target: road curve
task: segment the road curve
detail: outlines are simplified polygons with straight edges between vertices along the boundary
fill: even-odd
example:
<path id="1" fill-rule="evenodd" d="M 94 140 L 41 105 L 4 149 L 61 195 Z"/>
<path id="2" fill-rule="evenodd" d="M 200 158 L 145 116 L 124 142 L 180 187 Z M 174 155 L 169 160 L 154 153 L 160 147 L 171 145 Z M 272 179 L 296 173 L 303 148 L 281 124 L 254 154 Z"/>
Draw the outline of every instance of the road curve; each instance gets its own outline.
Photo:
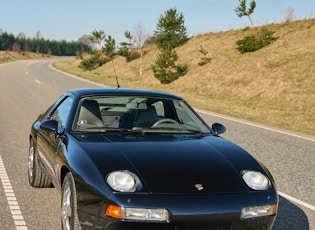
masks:
<path id="1" fill-rule="evenodd" d="M 56 59 L 44 59 L 40 60 L 19 61 L 0 65 L 0 185 L 0 229 L 11 230 L 41 229 L 54 230 L 60 229 L 60 194 L 55 188 L 43 189 L 35 189 L 28 186 L 27 175 L 28 136 L 32 121 L 44 110 L 63 93 L 69 89 L 85 87 L 101 87 L 90 82 L 81 80 L 51 68 L 50 63 Z M 240 145 L 268 167 L 274 176 L 280 193 L 279 213 L 273 230 L 288 229 L 315 229 L 315 137 L 302 135 L 229 117 L 202 110 L 198 110 L 201 116 L 210 124 L 217 122 L 223 123 L 227 128 L 227 132 L 222 136 Z"/>

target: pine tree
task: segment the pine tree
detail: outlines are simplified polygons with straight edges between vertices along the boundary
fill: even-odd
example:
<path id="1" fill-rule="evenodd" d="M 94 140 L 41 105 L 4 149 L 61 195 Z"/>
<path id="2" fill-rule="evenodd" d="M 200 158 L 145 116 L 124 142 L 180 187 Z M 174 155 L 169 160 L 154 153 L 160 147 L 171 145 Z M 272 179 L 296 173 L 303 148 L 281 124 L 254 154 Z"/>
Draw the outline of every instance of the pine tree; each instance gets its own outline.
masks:
<path id="1" fill-rule="evenodd" d="M 162 49 L 158 55 L 154 65 L 152 65 L 152 69 L 155 77 L 163 84 L 167 84 L 172 82 L 176 80 L 180 77 L 186 74 L 188 69 L 187 65 L 183 65 L 177 64 L 176 63 L 178 59 L 178 56 L 175 50 L 171 48 L 167 48 L 169 49 Z"/>
<path id="2" fill-rule="evenodd" d="M 158 22 L 156 31 L 154 31 L 155 39 L 155 41 L 158 47 L 164 49 L 168 47 L 174 48 L 182 44 L 187 41 L 188 37 L 187 32 L 187 30 L 184 24 L 184 17 L 182 13 L 178 13 L 176 9 L 174 8 L 170 8 L 172 9 L 167 10 L 164 15 L 161 15 Z"/>
<path id="3" fill-rule="evenodd" d="M 254 25 L 251 19 L 250 15 L 253 13 L 256 6 L 256 2 L 253 0 L 250 2 L 250 6 L 247 10 L 246 5 L 246 0 L 239 0 L 240 4 L 234 11 L 236 12 L 238 17 L 240 17 L 247 16 L 249 19 L 252 27 L 253 29 Z"/>

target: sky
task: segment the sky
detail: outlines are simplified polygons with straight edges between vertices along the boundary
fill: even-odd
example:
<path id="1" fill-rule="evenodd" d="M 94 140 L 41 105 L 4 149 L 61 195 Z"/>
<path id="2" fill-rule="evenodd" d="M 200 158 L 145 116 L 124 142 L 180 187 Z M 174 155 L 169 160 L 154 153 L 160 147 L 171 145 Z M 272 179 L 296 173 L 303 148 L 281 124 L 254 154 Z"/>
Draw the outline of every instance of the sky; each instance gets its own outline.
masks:
<path id="1" fill-rule="evenodd" d="M 171 8 L 175 8 L 179 13 L 183 13 L 185 22 L 184 24 L 190 36 L 212 32 L 216 32 L 242 28 L 251 25 L 247 17 L 238 18 L 234 10 L 239 4 L 239 0 L 123 0 L 41 0 L 3 0 L 0 5 L 0 31 L 14 34 L 16 36 L 20 33 L 24 33 L 25 36 L 33 39 L 38 31 L 43 39 L 56 40 L 76 41 L 83 35 L 89 35 L 95 30 L 103 30 L 106 35 L 111 35 L 116 41 L 116 45 L 125 40 L 124 33 L 127 30 L 134 34 L 137 26 L 141 25 L 145 32 L 152 36 L 160 17 Z M 256 4 L 255 12 L 250 16 L 255 26 L 273 23 L 278 23 L 283 21 L 288 9 L 293 9 L 296 20 L 311 18 L 315 18 L 315 0 L 255 0 Z M 250 0 L 247 0 L 247 5 L 249 5 Z"/>

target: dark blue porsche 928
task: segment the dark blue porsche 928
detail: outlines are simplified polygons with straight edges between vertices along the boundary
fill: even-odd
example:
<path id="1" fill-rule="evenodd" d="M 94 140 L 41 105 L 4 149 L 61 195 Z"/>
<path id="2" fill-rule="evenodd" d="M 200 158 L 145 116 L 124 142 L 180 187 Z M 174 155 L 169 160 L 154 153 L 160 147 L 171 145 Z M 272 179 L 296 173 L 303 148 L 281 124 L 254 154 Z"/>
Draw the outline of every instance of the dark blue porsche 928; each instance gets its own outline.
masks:
<path id="1" fill-rule="evenodd" d="M 54 187 L 61 191 L 61 224 L 63 230 L 92 229 L 124 230 L 129 229 L 197 229 L 271 229 L 276 217 L 278 206 L 278 196 L 273 178 L 267 168 L 243 149 L 218 135 L 226 130 L 223 125 L 216 123 L 209 127 L 181 97 L 165 92 L 137 89 L 112 88 L 73 89 L 63 95 L 45 112 L 41 114 L 32 126 L 29 138 L 30 144 L 28 162 L 28 176 L 30 185 L 34 187 Z"/>

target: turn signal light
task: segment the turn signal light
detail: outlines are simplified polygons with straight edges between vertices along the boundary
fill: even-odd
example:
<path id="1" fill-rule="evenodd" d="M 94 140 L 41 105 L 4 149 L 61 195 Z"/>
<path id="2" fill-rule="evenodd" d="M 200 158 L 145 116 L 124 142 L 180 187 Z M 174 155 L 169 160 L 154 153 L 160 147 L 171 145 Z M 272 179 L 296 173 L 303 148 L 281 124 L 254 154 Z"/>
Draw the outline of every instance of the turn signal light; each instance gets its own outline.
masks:
<path id="1" fill-rule="evenodd" d="M 121 217 L 121 207 L 115 205 L 109 204 L 106 209 L 106 213 L 105 211 L 106 216 L 108 216 L 116 219 L 120 219 Z"/>
<path id="2" fill-rule="evenodd" d="M 139 221 L 152 222 L 169 222 L 169 219 L 170 215 L 168 211 L 169 210 L 159 208 L 155 209 L 145 208 L 131 208 L 121 207 L 111 204 L 109 204 L 106 208 L 105 215 L 116 219 L 127 220 Z"/>

